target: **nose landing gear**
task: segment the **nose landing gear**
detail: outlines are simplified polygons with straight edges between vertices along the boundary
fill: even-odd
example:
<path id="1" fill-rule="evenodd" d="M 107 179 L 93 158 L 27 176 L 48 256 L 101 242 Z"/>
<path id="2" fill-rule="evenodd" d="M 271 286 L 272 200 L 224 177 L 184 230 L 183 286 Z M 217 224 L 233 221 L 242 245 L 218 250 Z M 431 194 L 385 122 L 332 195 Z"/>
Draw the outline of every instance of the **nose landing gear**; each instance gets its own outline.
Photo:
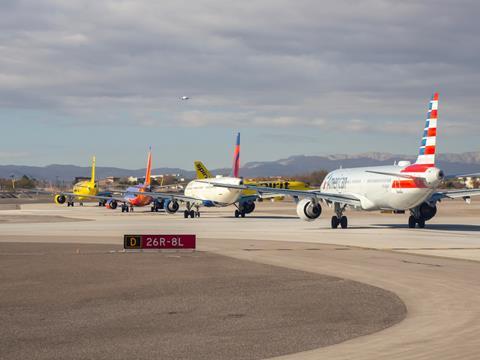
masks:
<path id="1" fill-rule="evenodd" d="M 191 205 L 188 202 L 187 204 L 187 208 L 184 212 L 184 218 L 195 218 L 195 217 L 199 218 L 200 216 L 199 206 Z M 191 209 L 195 206 L 195 210 Z"/>

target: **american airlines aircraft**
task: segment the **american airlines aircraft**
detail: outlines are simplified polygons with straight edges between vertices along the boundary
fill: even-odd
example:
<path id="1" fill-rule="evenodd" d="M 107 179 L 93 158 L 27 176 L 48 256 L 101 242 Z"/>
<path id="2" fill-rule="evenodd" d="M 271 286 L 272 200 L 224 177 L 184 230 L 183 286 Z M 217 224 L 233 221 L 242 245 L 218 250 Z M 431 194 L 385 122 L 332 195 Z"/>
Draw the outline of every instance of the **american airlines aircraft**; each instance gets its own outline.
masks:
<path id="1" fill-rule="evenodd" d="M 280 189 L 274 189 L 249 185 L 243 185 L 234 186 L 211 182 L 212 185 L 244 190 L 248 189 L 256 190 L 261 197 L 262 193 L 289 195 L 297 199 L 297 213 L 300 218 L 306 221 L 311 221 L 316 219 L 321 215 L 322 209 L 320 202 L 324 202 L 334 207 L 335 213 L 331 220 L 331 228 L 347 228 L 348 221 L 344 213 L 347 208 L 368 211 L 389 210 L 401 213 L 408 210 L 410 214 L 408 222 L 409 228 L 425 228 L 425 222 L 433 218 L 437 211 L 437 203 L 444 199 L 462 198 L 469 203 L 471 196 L 480 195 L 480 189 L 470 189 L 446 191 L 437 189 L 445 176 L 443 171 L 436 167 L 435 162 L 437 130 L 438 98 L 438 93 L 435 93 L 430 101 L 426 123 L 423 133 L 418 157 L 414 165 L 407 161 L 400 161 L 396 165 L 345 169 L 334 170 L 328 174 L 318 190 L 308 191 Z"/>

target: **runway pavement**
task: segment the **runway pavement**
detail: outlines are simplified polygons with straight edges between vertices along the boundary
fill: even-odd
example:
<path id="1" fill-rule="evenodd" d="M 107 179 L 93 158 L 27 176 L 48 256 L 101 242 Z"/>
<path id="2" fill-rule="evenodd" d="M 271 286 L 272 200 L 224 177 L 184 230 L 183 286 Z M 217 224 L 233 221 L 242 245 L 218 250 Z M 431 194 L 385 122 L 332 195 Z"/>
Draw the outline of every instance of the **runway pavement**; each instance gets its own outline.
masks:
<path id="1" fill-rule="evenodd" d="M 123 233 L 197 233 L 200 250 L 249 261 L 348 279 L 382 288 L 397 294 L 407 307 L 408 313 L 405 320 L 385 330 L 328 347 L 290 355 L 285 358 L 316 359 L 320 358 L 337 359 L 477 359 L 480 346 L 480 310 L 478 306 L 480 299 L 480 202 L 473 201 L 470 206 L 458 201 L 440 203 L 438 216 L 428 223 L 426 229 L 407 229 L 405 215 L 349 213 L 350 229 L 328 229 L 330 213 L 326 208 L 321 220 L 309 224 L 295 219 L 293 204 L 260 204 L 256 213 L 251 218 L 235 219 L 231 210 L 215 209 L 203 211 L 201 219 L 183 219 L 181 213 L 170 217 L 164 214 L 142 213 L 124 214 L 94 207 L 68 209 L 51 205 L 34 204 L 22 206 L 22 210 L 3 210 L 0 215 L 23 216 L 27 215 L 58 216 L 75 219 L 89 219 L 94 221 L 26 224 L 0 223 L 0 242 L 43 242 L 109 244 L 120 246 Z"/>
<path id="2" fill-rule="evenodd" d="M 376 287 L 338 278 L 235 259 L 207 252 L 159 253 L 125 253 L 117 251 L 118 246 L 85 244 L 0 243 L 0 281 L 1 285 L 0 308 L 0 351 L 2 359 L 153 359 L 258 359 L 323 347 L 375 332 L 401 321 L 407 312 L 405 306 L 396 295 Z"/>

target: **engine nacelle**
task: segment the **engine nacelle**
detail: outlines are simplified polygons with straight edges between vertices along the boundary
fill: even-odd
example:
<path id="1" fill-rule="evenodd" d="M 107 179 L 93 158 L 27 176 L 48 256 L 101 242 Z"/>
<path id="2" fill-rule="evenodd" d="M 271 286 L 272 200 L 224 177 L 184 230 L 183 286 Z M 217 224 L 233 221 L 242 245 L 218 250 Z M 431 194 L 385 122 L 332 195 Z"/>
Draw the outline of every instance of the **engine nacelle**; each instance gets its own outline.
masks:
<path id="1" fill-rule="evenodd" d="M 107 206 L 105 207 L 113 210 L 116 209 L 118 205 L 117 201 L 112 199 L 107 201 L 105 206 Z"/>
<path id="2" fill-rule="evenodd" d="M 66 198 L 65 195 L 61 194 L 57 194 L 59 195 L 55 195 L 54 200 L 54 201 L 56 204 L 60 204 L 60 205 L 65 203 L 66 202 Z"/>
<path id="3" fill-rule="evenodd" d="M 444 178 L 445 176 L 443 171 L 435 167 L 430 167 L 432 168 L 428 168 L 424 174 L 426 184 L 431 187 L 437 187 L 441 182 Z"/>
<path id="4" fill-rule="evenodd" d="M 434 205 L 432 206 L 425 202 L 419 206 L 419 213 L 422 218 L 427 221 L 428 220 L 432 219 L 436 214 L 437 213 L 437 209 L 436 205 Z"/>
<path id="5" fill-rule="evenodd" d="M 180 206 L 179 205 L 177 201 L 173 200 L 169 200 L 165 202 L 164 207 L 166 212 L 170 214 L 172 214 L 176 213 L 179 209 Z"/>
<path id="6" fill-rule="evenodd" d="M 255 209 L 255 202 L 251 201 L 247 201 L 242 203 L 241 204 L 241 208 L 245 214 L 248 214 L 254 211 Z"/>
<path id="7" fill-rule="evenodd" d="M 316 219 L 321 215 L 322 209 L 319 203 L 315 204 L 313 203 L 311 199 L 304 199 L 297 203 L 297 214 L 299 218 L 305 221 L 312 221 Z"/>

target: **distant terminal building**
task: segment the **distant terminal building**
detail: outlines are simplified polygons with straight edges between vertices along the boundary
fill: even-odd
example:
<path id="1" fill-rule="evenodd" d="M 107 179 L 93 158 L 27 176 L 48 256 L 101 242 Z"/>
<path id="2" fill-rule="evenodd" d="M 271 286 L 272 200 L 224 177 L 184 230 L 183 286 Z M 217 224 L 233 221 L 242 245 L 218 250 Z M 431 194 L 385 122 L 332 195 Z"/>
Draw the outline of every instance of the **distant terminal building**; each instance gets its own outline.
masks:
<path id="1" fill-rule="evenodd" d="M 109 176 L 103 179 L 100 179 L 98 182 L 100 187 L 103 187 L 111 185 L 119 182 L 120 181 L 120 177 Z"/>
<path id="2" fill-rule="evenodd" d="M 85 181 L 89 181 L 90 179 L 90 177 L 80 176 L 78 176 L 74 178 L 74 182 L 75 184 L 79 182 Z"/>
<path id="3" fill-rule="evenodd" d="M 163 180 L 167 178 L 171 178 L 175 179 L 176 182 L 182 182 L 186 180 L 180 176 L 182 175 L 178 174 L 159 174 L 157 175 L 151 175 L 151 179 L 156 181 L 161 184 Z M 133 182 L 143 183 L 145 181 L 145 177 L 137 177 L 139 178 L 132 177 L 128 177 L 129 181 L 133 180 Z"/>
<path id="4" fill-rule="evenodd" d="M 460 182 L 463 183 L 466 188 L 471 189 L 478 187 L 480 182 L 480 175 L 479 177 L 473 176 L 465 176 L 467 177 L 463 177 L 459 178 Z"/>

